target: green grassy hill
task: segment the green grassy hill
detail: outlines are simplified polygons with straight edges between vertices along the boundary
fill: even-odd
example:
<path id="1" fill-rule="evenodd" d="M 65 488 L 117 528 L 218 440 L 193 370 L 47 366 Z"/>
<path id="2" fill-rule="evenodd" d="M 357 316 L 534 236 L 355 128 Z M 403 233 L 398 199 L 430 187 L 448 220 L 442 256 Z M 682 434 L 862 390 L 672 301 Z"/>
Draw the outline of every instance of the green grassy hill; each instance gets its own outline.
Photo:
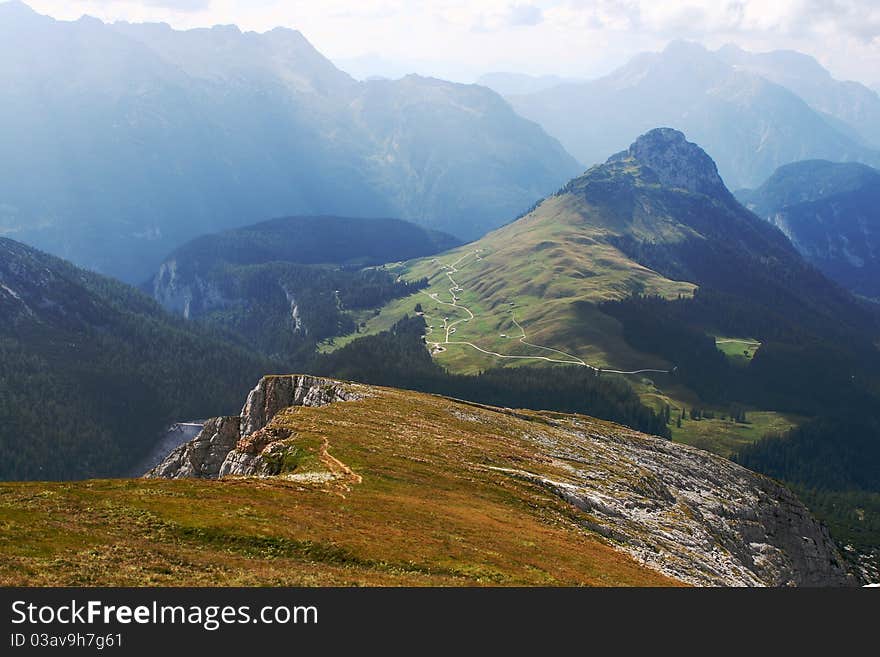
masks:
<path id="1" fill-rule="evenodd" d="M 710 157 L 673 130 L 655 130 L 640 138 L 631 148 L 574 180 L 519 219 L 474 242 L 442 254 L 384 267 L 406 281 L 428 280 L 428 287 L 359 316 L 359 332 L 324 342 L 320 349 L 333 352 L 360 336 L 388 330 L 405 315 L 421 311 L 428 326 L 425 339 L 437 362 L 454 372 L 473 373 L 493 368 L 567 364 L 627 372 L 676 369 L 674 374 L 645 371 L 627 376 L 646 403 L 661 413 L 667 408 L 675 438 L 730 455 L 737 447 L 760 438 L 765 430 L 783 431 L 819 409 L 796 403 L 794 391 L 781 403 L 750 392 L 750 377 L 768 377 L 763 369 L 781 346 L 841 341 L 841 335 L 859 335 L 860 346 L 874 326 L 871 313 L 805 263 L 782 234 L 739 205 L 722 182 Z M 743 407 L 748 422 L 730 423 Z M 694 407 L 706 412 L 692 422 L 689 414 Z M 638 298 L 658 300 L 640 308 Z"/>
<path id="2" fill-rule="evenodd" d="M 386 329 L 420 303 L 431 325 L 438 331 L 445 317 L 468 320 L 456 326 L 455 341 L 470 341 L 487 350 L 511 356 L 536 356 L 535 360 L 523 359 L 508 363 L 464 345 L 450 345 L 438 356 L 438 361 L 456 371 L 473 372 L 491 365 L 541 364 L 540 357 L 566 357 L 519 343 L 524 328 L 528 342 L 548 346 L 575 355 L 594 366 L 622 369 L 670 367 L 663 359 L 637 352 L 625 343 L 619 323 L 596 309 L 599 302 L 625 298 L 634 293 L 658 295 L 668 298 L 693 295 L 696 284 L 670 279 L 634 261 L 612 243 L 618 234 L 604 208 L 585 204 L 572 193 L 564 193 L 547 199 L 535 211 L 479 240 L 439 256 L 420 259 L 388 268 L 407 280 L 429 279 L 429 288 L 384 307 L 379 314 L 366 319 L 364 329 L 368 333 Z M 472 320 L 465 311 L 448 306 L 452 300 L 450 274 L 462 289 L 453 295 L 476 316 Z"/>

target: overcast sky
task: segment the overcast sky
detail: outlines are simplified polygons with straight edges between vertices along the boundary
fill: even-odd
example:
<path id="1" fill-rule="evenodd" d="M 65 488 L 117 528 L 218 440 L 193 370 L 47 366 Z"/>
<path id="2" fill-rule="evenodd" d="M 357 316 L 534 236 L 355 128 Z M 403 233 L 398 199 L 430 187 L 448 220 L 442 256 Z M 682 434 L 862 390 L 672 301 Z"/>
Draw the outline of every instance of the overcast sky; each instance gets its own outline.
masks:
<path id="1" fill-rule="evenodd" d="M 244 30 L 264 31 L 280 25 L 298 29 L 323 53 L 354 75 L 376 74 L 397 75 L 412 72 L 470 82 L 484 72 L 504 70 L 588 78 L 608 71 L 636 52 L 661 49 L 672 38 L 689 38 L 713 47 L 733 42 L 749 50 L 794 49 L 816 56 L 836 77 L 857 80 L 876 86 L 880 83 L 880 0 L 528 0 L 520 1 L 490 0 L 26 0 L 35 10 L 62 19 L 75 19 L 85 13 L 107 20 L 164 21 L 181 28 L 235 23 Z"/>

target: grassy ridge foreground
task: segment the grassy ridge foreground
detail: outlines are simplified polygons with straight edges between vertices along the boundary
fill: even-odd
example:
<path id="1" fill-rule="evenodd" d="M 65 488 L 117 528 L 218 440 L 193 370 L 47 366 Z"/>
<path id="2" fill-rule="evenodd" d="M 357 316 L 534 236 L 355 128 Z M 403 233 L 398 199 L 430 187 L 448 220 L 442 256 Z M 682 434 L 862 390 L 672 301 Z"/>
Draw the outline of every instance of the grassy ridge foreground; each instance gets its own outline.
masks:
<path id="1" fill-rule="evenodd" d="M 0 483 L 0 585 L 670 585 L 676 582 L 640 564 L 583 528 L 587 515 L 544 488 L 494 471 L 490 467 L 525 467 L 552 475 L 558 467 L 537 451 L 524 432 L 539 430 L 541 414 L 488 412 L 439 397 L 384 389 L 379 396 L 317 408 L 294 408 L 279 414 L 274 423 L 290 422 L 308 468 L 287 478 L 204 481 L 124 480 L 65 483 Z M 597 425 L 614 431 L 617 426 L 596 421 Z"/>

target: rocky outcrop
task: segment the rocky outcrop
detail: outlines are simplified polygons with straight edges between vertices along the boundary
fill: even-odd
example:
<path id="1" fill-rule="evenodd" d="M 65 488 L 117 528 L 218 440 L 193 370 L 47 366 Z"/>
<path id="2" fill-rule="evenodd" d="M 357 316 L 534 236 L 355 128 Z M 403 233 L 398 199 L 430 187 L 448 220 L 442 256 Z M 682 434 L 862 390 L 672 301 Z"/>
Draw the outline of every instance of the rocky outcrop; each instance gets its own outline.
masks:
<path id="1" fill-rule="evenodd" d="M 239 476 L 268 476 L 277 474 L 279 442 L 290 437 L 292 431 L 266 427 L 279 411 L 295 406 L 318 407 L 338 402 L 359 400 L 365 396 L 365 387 L 307 375 L 265 376 L 250 393 L 239 416 L 215 418 L 207 421 L 202 431 L 191 441 L 173 450 L 161 463 L 146 474 L 147 478 L 215 478 L 228 475 Z"/>
<path id="2" fill-rule="evenodd" d="M 216 477 L 228 453 L 235 448 L 240 436 L 239 432 L 240 420 L 238 416 L 209 419 L 194 439 L 181 445 L 175 449 L 158 465 L 144 476 L 151 478 L 211 478 Z"/>
<path id="3" fill-rule="evenodd" d="M 663 186 L 711 196 L 720 194 L 730 196 L 711 157 L 697 145 L 688 141 L 682 132 L 669 128 L 657 128 L 639 137 L 628 150 L 611 158 L 610 162 L 619 161 L 632 158 L 649 168 L 657 177 L 658 182 Z"/>
<path id="4" fill-rule="evenodd" d="M 788 488 L 716 455 L 582 416 L 499 409 L 416 393 L 364 386 L 308 376 L 265 377 L 250 394 L 240 416 L 211 420 L 196 439 L 176 450 L 148 477 L 278 476 L 305 485 L 359 485 L 370 471 L 354 472 L 327 450 L 351 440 L 351 427 L 363 426 L 365 432 L 377 432 L 377 423 L 386 423 L 372 440 L 388 462 L 409 457 L 429 471 L 465 472 L 489 485 L 501 485 L 549 523 L 563 523 L 573 531 L 600 536 L 641 563 L 675 579 L 699 586 L 842 586 L 856 584 L 828 533 Z M 308 430 L 297 433 L 297 406 L 318 407 L 361 399 L 341 421 L 338 413 L 308 413 Z M 548 492 L 568 505 L 550 499 Z"/>
<path id="5" fill-rule="evenodd" d="M 722 458 L 694 448 L 627 432 L 598 432 L 578 422 L 555 421 L 564 432 L 543 432 L 532 437 L 546 455 L 564 467 L 565 476 L 539 474 L 516 468 L 495 468 L 509 476 L 530 481 L 556 494 L 586 514 L 585 527 L 604 536 L 643 563 L 682 581 L 703 586 L 840 586 L 856 584 L 829 535 L 791 491 L 773 481 Z"/>
<path id="6" fill-rule="evenodd" d="M 340 401 L 350 401 L 362 398 L 363 394 L 353 387 L 333 380 L 304 375 L 265 377 L 249 394 L 241 414 L 241 436 L 247 436 L 265 427 L 278 411 L 293 406 L 317 407 Z"/>

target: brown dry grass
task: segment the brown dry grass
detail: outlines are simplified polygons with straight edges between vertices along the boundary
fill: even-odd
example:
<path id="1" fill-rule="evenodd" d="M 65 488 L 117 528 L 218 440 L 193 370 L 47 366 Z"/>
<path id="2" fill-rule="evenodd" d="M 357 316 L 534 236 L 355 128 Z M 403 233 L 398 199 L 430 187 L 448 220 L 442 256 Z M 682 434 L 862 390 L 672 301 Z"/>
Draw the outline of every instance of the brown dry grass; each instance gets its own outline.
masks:
<path id="1" fill-rule="evenodd" d="M 8 483 L 0 485 L 0 585 L 392 585 L 667 585 L 676 583 L 632 560 L 583 528 L 581 512 L 541 488 L 488 470 L 485 466 L 516 467 L 552 473 L 554 465 L 523 435 L 546 428 L 539 413 L 526 413 L 516 416 L 427 395 L 380 389 L 374 397 L 318 409 L 298 408 L 279 415 L 273 422 L 294 430 L 294 441 L 321 446 L 321 463 L 345 476 L 325 484 L 306 484 L 278 479 L 233 479 L 221 481 L 116 480 L 69 483 Z"/>

